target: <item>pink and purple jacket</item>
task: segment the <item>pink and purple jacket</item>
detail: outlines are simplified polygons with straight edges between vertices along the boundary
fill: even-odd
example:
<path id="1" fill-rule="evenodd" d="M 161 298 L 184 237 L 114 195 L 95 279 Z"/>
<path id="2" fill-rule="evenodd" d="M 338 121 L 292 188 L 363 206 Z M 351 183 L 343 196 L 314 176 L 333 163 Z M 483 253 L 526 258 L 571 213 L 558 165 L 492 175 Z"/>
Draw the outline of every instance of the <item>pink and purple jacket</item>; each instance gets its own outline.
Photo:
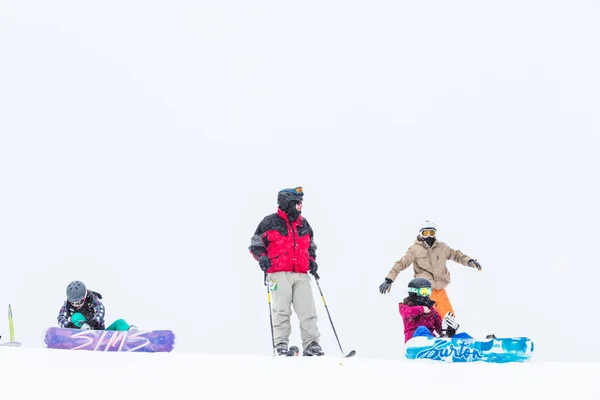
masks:
<path id="1" fill-rule="evenodd" d="M 403 303 L 399 303 L 399 311 L 403 319 L 405 338 L 406 343 L 413 335 L 416 330 L 419 326 L 424 326 L 432 332 L 441 335 L 441 331 L 442 319 L 439 313 L 434 308 L 430 308 L 430 312 L 426 314 L 423 306 L 415 305 L 416 306 L 407 305 Z"/>

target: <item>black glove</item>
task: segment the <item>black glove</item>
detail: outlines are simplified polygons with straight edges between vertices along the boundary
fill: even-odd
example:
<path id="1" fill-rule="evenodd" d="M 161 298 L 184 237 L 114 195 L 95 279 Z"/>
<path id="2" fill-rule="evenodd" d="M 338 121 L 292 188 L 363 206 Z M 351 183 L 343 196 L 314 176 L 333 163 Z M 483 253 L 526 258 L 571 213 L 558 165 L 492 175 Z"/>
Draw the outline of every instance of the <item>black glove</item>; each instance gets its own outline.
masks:
<path id="1" fill-rule="evenodd" d="M 271 266 L 271 262 L 268 256 L 261 256 L 258 261 L 259 263 L 259 265 L 262 271 L 266 272 Z"/>
<path id="2" fill-rule="evenodd" d="M 69 321 L 64 325 L 64 328 L 74 329 L 78 329 L 78 328 L 73 322 Z"/>
<path id="3" fill-rule="evenodd" d="M 391 279 L 387 278 L 385 278 L 385 281 L 379 286 L 379 290 L 381 294 L 384 294 L 390 291 L 391 290 L 391 286 L 393 282 Z"/>
<path id="4" fill-rule="evenodd" d="M 477 269 L 479 271 L 483 270 L 481 266 L 476 259 L 471 259 L 470 261 L 469 259 L 468 265 L 473 268 Z"/>
<path id="5" fill-rule="evenodd" d="M 317 280 L 320 279 L 320 278 L 317 272 L 318 268 L 318 264 L 314 260 L 310 260 L 309 263 L 309 271 Z"/>
<path id="6" fill-rule="evenodd" d="M 91 320 L 87 321 L 87 323 L 92 329 L 96 329 L 95 330 L 100 328 L 100 324 L 97 320 L 92 318 Z"/>

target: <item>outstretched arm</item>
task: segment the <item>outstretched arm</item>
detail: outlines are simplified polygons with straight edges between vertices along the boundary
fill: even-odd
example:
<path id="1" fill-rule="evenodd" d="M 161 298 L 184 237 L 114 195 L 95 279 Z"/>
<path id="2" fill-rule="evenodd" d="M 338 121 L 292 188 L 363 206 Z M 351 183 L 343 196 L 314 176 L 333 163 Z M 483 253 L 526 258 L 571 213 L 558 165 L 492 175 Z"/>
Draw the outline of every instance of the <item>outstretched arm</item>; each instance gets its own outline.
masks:
<path id="1" fill-rule="evenodd" d="M 480 272 L 482 269 L 480 263 L 476 260 L 458 250 L 455 250 L 447 246 L 448 251 L 448 255 L 447 259 L 476 269 Z"/>
<path id="2" fill-rule="evenodd" d="M 447 259 L 461 264 L 466 266 L 470 265 L 468 263 L 472 258 L 469 256 L 463 253 L 459 250 L 455 250 L 447 246 L 448 250 L 447 255 L 448 253 Z"/>
<path id="3" fill-rule="evenodd" d="M 395 262 L 394 266 L 392 268 L 389 272 L 386 278 L 392 280 L 390 281 L 394 281 L 400 272 L 408 268 L 413 262 L 415 257 L 413 252 L 411 248 L 409 248 L 405 255 L 399 260 Z"/>

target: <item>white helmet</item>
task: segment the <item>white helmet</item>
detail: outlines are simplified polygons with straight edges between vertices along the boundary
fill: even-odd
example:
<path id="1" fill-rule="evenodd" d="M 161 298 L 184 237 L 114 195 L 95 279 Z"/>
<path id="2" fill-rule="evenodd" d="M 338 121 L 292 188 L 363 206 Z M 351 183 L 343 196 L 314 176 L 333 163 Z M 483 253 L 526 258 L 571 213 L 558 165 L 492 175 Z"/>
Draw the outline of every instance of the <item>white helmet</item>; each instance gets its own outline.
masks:
<path id="1" fill-rule="evenodd" d="M 424 230 L 425 229 L 432 229 L 437 232 L 436 226 L 434 225 L 436 224 L 431 221 L 427 220 L 423 222 L 422 221 L 420 228 L 420 232 Z"/>

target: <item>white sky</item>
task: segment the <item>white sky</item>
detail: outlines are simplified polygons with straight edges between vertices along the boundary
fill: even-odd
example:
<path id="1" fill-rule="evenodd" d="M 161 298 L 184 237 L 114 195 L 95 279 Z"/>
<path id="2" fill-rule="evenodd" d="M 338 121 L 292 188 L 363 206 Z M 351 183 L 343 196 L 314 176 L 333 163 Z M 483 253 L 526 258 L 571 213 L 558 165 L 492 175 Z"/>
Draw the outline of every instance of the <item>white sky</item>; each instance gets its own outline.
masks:
<path id="1" fill-rule="evenodd" d="M 264 216 L 275 211 L 277 190 L 302 185 L 305 189 L 304 215 L 315 229 L 322 288 L 345 351 L 354 348 L 365 358 L 401 358 L 402 324 L 397 308 L 412 272 L 401 273 L 390 294 L 382 297 L 376 288 L 412 242 L 423 219 L 435 220 L 441 240 L 481 261 L 482 273 L 449 262 L 453 278 L 449 291 L 462 329 L 474 335 L 529 336 L 535 340 L 539 360 L 600 360 L 600 343 L 572 339 L 575 333 L 595 333 L 600 325 L 593 307 L 600 274 L 596 247 L 600 197 L 597 183 L 600 118 L 599 3 L 591 1 L 507 1 L 496 4 L 478 2 L 332 1 L 283 2 L 258 0 L 253 2 L 135 1 L 76 2 L 0 1 L 0 272 L 0 305 L 12 303 L 18 340 L 37 347 L 42 329 L 55 325 L 67 283 L 78 278 L 105 296 L 108 323 L 120 317 L 143 328 L 172 329 L 178 333 L 178 351 L 271 354 L 268 311 L 261 272 L 247 250 L 253 231 Z M 323 348 L 330 354 L 339 350 L 315 287 Z M 300 342 L 296 322 L 291 342 Z"/>

